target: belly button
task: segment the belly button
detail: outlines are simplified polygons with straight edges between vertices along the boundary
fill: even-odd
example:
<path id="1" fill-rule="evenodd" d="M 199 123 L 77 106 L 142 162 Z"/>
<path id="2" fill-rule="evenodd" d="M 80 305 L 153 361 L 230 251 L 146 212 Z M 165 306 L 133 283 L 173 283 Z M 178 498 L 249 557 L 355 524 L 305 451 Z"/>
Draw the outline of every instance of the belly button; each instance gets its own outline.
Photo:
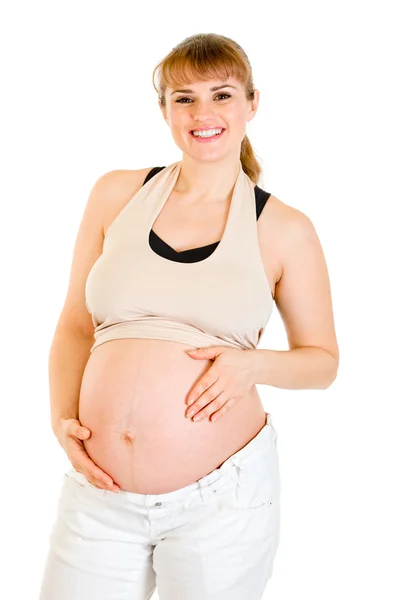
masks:
<path id="1" fill-rule="evenodd" d="M 133 436 L 125 432 L 124 431 L 121 435 L 123 442 L 130 446 L 133 445 L 134 438 L 133 437 Z"/>

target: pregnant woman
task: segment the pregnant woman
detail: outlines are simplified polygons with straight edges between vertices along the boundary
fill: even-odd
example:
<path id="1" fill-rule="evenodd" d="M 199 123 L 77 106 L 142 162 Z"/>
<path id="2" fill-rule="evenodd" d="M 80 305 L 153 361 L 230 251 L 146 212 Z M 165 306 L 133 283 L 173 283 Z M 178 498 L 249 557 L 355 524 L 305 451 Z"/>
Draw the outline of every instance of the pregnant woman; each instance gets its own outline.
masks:
<path id="1" fill-rule="evenodd" d="M 256 115 L 259 99 L 246 54 L 236 42 L 219 34 L 198 34 L 186 39 L 172 50 L 159 65 L 158 97 L 162 114 L 183 157 L 167 166 L 106 173 L 94 183 L 76 239 L 68 292 L 53 339 L 49 362 L 52 429 L 72 464 L 65 474 L 42 582 L 40 600 L 147 600 L 157 587 L 160 600 L 261 600 L 279 545 L 281 490 L 276 430 L 257 393 L 256 383 L 291 389 L 326 388 L 335 380 L 339 362 L 327 268 L 318 238 L 310 219 L 257 186 L 261 170 L 246 134 L 246 124 Z M 275 303 L 285 324 L 290 349 L 286 352 L 256 349 Z"/>

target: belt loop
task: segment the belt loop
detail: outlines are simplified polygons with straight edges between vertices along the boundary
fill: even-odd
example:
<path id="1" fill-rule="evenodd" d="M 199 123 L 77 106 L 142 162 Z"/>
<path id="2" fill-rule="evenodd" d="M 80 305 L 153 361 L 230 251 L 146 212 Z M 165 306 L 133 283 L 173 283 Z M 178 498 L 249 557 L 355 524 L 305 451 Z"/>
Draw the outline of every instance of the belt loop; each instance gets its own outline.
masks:
<path id="1" fill-rule="evenodd" d="M 209 486 L 204 485 L 204 482 L 201 480 L 199 480 L 198 483 L 200 495 L 203 503 L 207 501 L 209 497 Z"/>
<path id="2" fill-rule="evenodd" d="M 273 426 L 272 418 L 270 413 L 267 413 L 267 425 L 268 425 L 273 429 L 271 430 L 275 431 L 274 424 Z"/>
<path id="3" fill-rule="evenodd" d="M 267 418 L 267 423 L 271 428 L 275 435 L 275 443 L 277 440 L 277 431 L 272 421 L 271 415 L 269 412 Z"/>
<path id="4" fill-rule="evenodd" d="M 240 463 L 236 465 L 236 459 L 231 459 L 230 457 L 229 462 L 229 468 L 226 473 L 227 477 L 231 480 L 232 483 L 235 487 L 237 484 L 239 471 L 240 469 Z"/>

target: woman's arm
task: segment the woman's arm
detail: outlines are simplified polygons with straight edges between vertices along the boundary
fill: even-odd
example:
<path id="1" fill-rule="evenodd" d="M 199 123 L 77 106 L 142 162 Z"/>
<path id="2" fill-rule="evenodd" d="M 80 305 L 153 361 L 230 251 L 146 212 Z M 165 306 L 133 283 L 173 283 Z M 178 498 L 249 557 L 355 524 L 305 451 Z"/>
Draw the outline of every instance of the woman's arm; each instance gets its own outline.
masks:
<path id="1" fill-rule="evenodd" d="M 104 239 L 104 225 L 111 198 L 117 195 L 119 171 L 111 171 L 100 177 L 93 186 L 85 206 L 75 241 L 67 293 L 57 325 L 51 347 L 49 359 L 49 373 L 51 420 L 53 430 L 56 434 L 61 417 L 78 419 L 78 407 L 81 383 L 85 367 L 90 356 L 90 350 L 94 342 L 94 327 L 92 318 L 86 307 L 85 287 L 88 274 L 102 252 Z"/>
<path id="2" fill-rule="evenodd" d="M 71 418 L 78 419 L 79 407 L 79 397 L 83 373 L 90 355 L 90 349 L 94 342 L 93 336 L 88 336 L 70 327 L 59 326 L 56 330 L 52 343 L 49 358 L 49 380 L 51 423 L 53 431 L 58 438 L 57 432 L 62 418 L 66 419 Z"/>
<path id="3" fill-rule="evenodd" d="M 252 355 L 255 382 L 287 389 L 325 389 L 336 379 L 339 362 L 339 352 L 334 323 L 330 283 L 324 254 L 317 233 L 310 219 L 303 213 L 287 205 L 284 212 L 285 226 L 279 229 L 283 231 L 281 238 L 280 251 L 282 270 L 282 275 L 276 286 L 275 295 L 276 305 L 285 327 L 290 350 L 281 351 L 258 349 L 251 351 Z"/>
<path id="4" fill-rule="evenodd" d="M 322 348 L 312 347 L 302 347 L 284 351 L 279 351 L 260 349 L 250 351 L 253 355 L 252 365 L 254 383 L 263 384 L 286 389 L 327 389 L 336 378 L 338 367 L 338 359 Z"/>

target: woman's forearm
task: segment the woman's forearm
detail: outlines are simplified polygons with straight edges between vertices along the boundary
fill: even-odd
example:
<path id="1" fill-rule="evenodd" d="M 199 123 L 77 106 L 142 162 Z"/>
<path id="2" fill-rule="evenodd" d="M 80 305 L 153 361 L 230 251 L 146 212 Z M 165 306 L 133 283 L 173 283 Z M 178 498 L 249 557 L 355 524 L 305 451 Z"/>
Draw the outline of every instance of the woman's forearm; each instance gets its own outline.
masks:
<path id="1" fill-rule="evenodd" d="M 60 418 L 78 418 L 79 410 L 79 398 L 82 379 L 85 367 L 90 355 L 90 349 L 94 342 L 93 338 L 88 337 L 71 328 L 59 326 L 56 330 L 52 343 L 49 356 L 49 383 L 51 418 L 51 425 L 55 435 Z"/>
<path id="2" fill-rule="evenodd" d="M 303 347 L 284 351 L 280 351 L 259 349 L 251 350 L 254 383 L 263 384 L 285 389 L 325 389 L 330 386 L 336 377 L 338 366 L 338 360 L 324 349 L 317 347 Z"/>

